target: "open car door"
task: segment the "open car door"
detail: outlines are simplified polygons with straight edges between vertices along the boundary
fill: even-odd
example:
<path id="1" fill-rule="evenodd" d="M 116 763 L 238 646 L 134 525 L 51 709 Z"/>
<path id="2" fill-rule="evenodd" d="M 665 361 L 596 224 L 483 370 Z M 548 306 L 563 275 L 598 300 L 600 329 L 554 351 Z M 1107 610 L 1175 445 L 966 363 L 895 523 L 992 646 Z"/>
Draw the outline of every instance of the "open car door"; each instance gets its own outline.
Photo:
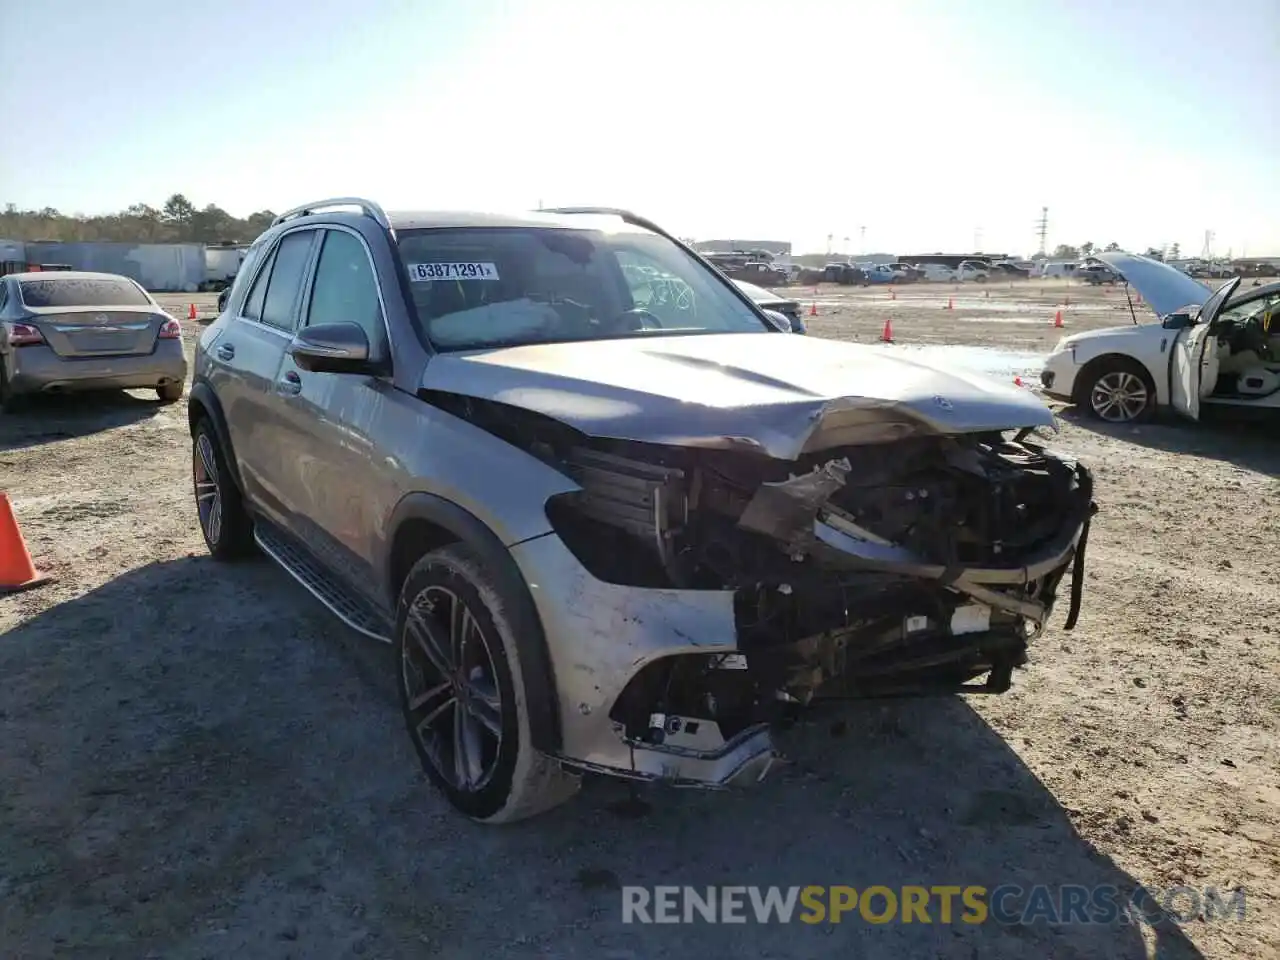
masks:
<path id="1" fill-rule="evenodd" d="M 1216 321 L 1226 302 L 1240 283 L 1240 278 L 1233 278 L 1225 283 L 1204 303 L 1194 324 L 1178 332 L 1170 351 L 1170 385 L 1172 405 L 1180 414 L 1198 421 L 1202 399 L 1212 394 L 1218 377 L 1219 363 L 1217 352 Z"/>

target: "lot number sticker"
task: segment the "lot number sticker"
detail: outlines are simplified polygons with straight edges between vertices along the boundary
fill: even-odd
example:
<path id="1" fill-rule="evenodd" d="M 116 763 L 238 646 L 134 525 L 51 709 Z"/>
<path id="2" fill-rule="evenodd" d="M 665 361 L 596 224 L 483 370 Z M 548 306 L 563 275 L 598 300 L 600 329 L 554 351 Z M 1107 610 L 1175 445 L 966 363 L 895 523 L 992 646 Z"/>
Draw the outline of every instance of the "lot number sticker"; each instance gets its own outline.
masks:
<path id="1" fill-rule="evenodd" d="M 418 282 L 438 280 L 498 280 L 499 275 L 496 265 L 491 262 L 446 262 L 444 263 L 420 263 L 408 264 L 407 269 L 411 280 Z"/>

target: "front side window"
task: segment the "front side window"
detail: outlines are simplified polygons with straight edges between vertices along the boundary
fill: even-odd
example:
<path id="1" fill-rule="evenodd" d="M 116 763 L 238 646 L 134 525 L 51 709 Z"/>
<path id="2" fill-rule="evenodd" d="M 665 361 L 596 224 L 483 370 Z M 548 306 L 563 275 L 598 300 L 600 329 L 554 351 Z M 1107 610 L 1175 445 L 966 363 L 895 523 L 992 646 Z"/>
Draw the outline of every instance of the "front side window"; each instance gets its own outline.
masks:
<path id="1" fill-rule="evenodd" d="M 347 322 L 357 323 L 363 328 L 371 344 L 381 339 L 383 324 L 377 286 L 371 262 L 363 244 L 357 237 L 345 231 L 326 229 L 315 274 L 307 320 L 308 325 Z"/>
<path id="2" fill-rule="evenodd" d="M 626 337 L 769 331 L 764 321 L 716 275 L 664 237 L 641 230 L 573 229 L 533 226 L 419 229 L 399 232 L 396 244 L 409 277 L 412 297 L 422 331 L 437 349 L 447 351 L 525 344 Z"/>
<path id="3" fill-rule="evenodd" d="M 107 307 L 120 306 L 148 306 L 151 302 L 146 293 L 132 281 L 126 278 L 71 278 L 24 280 L 19 283 L 19 290 L 22 301 L 30 308 L 61 308 L 95 306 Z"/>

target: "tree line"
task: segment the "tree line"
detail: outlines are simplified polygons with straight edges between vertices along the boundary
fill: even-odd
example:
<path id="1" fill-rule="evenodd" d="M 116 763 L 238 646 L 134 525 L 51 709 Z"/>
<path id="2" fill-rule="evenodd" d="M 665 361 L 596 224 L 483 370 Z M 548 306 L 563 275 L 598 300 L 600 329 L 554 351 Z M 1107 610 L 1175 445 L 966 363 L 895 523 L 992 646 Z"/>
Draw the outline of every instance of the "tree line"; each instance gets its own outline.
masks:
<path id="1" fill-rule="evenodd" d="M 276 215 L 269 209 L 238 219 L 213 203 L 200 209 L 183 194 L 175 192 L 160 209 L 139 202 L 118 213 L 99 215 L 65 214 L 55 209 L 21 210 L 9 203 L 0 214 L 0 239 L 27 241 L 114 241 L 140 243 L 192 242 L 210 244 L 249 243 L 267 229 Z M 1060 243 L 1051 254 L 1036 255 L 1035 259 L 1075 260 L 1087 258 L 1100 250 L 1091 241 L 1075 246 Z M 1149 247 L 1144 255 L 1164 260 L 1166 251 Z M 1179 251 L 1176 242 L 1167 250 L 1170 259 L 1178 259 Z M 1106 252 L 1119 251 L 1119 245 L 1113 242 L 1100 249 Z"/>
<path id="2" fill-rule="evenodd" d="M 160 209 L 139 202 L 118 213 L 98 215 L 67 214 L 48 207 L 37 210 L 19 210 L 15 204 L 7 204 L 0 214 L 0 238 L 23 241 L 114 241 L 138 243 L 196 242 L 210 244 L 251 242 L 269 226 L 276 215 L 267 209 L 238 219 L 213 203 L 199 208 L 181 193 L 169 197 Z"/>

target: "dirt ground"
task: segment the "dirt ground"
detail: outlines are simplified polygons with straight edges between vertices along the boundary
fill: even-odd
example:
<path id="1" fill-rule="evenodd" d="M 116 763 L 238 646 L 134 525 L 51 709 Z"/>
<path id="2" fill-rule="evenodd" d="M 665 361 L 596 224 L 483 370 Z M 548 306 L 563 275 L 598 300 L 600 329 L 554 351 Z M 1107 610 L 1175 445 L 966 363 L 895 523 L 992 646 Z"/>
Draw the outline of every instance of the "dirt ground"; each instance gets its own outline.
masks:
<path id="1" fill-rule="evenodd" d="M 1280 447 L 1273 430 L 1170 423 L 1107 429 L 1066 413 L 1059 445 L 1095 466 L 1101 509 L 1092 532 L 1084 612 L 1076 631 L 1064 633 L 1059 612 L 1006 696 L 864 705 L 804 725 L 787 736 L 788 764 L 755 790 L 725 794 L 648 790 L 637 804 L 617 782 L 591 781 L 577 799 L 542 818 L 506 828 L 475 827 L 450 812 L 420 775 L 397 709 L 389 649 L 348 632 L 285 574 L 264 561 L 226 568 L 207 559 L 192 506 L 185 403 L 163 407 L 144 393 L 49 401 L 0 422 L 0 487 L 10 494 L 31 552 L 55 583 L 0 602 L 0 957 L 214 958 L 447 957 L 683 958 L 688 957 L 1260 957 L 1280 955 Z M 1245 888 L 1247 917 L 1209 922 L 1159 913 L 1151 925 L 866 924 L 633 926 L 621 923 L 620 884 L 1036 885 Z M 891 318 L 898 350 L 937 343 L 1004 348 L 1027 373 L 1061 333 L 1129 322 L 1122 294 L 1031 283 L 881 289 L 797 291 L 818 306 L 813 335 L 873 342 Z M 183 318 L 190 296 L 163 300 Z M 1051 327 L 1063 298 L 1066 331 Z M 212 295 L 195 300 L 211 316 Z"/>

